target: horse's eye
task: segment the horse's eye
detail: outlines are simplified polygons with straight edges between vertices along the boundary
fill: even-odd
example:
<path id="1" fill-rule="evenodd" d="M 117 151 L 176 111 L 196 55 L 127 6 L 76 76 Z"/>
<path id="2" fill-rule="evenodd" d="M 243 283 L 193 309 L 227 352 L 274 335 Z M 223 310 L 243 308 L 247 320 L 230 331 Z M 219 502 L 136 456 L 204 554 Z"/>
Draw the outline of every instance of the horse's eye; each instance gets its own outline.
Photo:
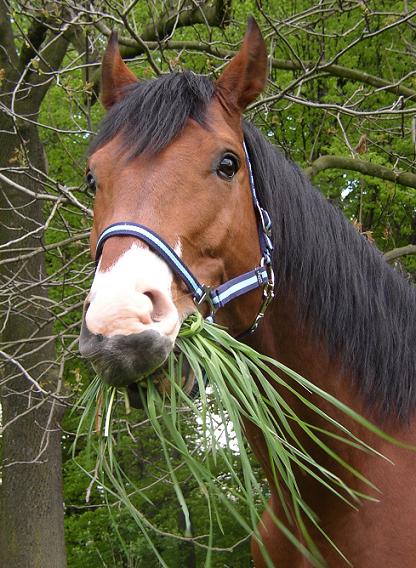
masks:
<path id="1" fill-rule="evenodd" d="M 97 190 L 96 189 L 96 181 L 91 171 L 88 171 L 86 175 L 86 182 L 89 188 L 93 191 Z"/>
<path id="2" fill-rule="evenodd" d="M 234 176 L 237 172 L 240 166 L 239 159 L 235 155 L 230 153 L 225 153 L 217 167 L 217 174 L 223 179 L 230 181 Z"/>

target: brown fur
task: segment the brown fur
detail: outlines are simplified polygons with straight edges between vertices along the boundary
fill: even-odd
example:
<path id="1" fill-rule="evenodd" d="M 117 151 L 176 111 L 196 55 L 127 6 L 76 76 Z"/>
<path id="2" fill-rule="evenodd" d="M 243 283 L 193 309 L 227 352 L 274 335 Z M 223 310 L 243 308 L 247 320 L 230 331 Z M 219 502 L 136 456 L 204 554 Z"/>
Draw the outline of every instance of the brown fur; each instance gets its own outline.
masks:
<path id="1" fill-rule="evenodd" d="M 302 440 L 312 451 L 322 465 L 326 465 L 337 474 L 350 486 L 378 499 L 377 503 L 365 501 L 356 512 L 323 488 L 311 478 L 299 474 L 298 479 L 302 493 L 307 502 L 318 516 L 321 528 L 326 531 L 353 565 L 358 568 L 377 568 L 384 565 L 392 568 L 415 567 L 416 543 L 413 537 L 415 523 L 416 495 L 413 482 L 416 469 L 416 455 L 413 451 L 397 447 L 380 439 L 366 431 L 324 402 L 319 402 L 321 408 L 391 460 L 393 464 L 375 456 L 371 456 L 335 442 L 329 444 L 344 459 L 375 484 L 379 492 L 370 489 L 334 463 L 325 455 L 314 450 L 306 438 Z M 374 413 L 368 410 L 361 396 L 350 388 L 351 382 L 339 366 L 331 360 L 324 346 L 317 340 L 312 339 L 306 327 L 301 324 L 294 315 L 296 311 L 292 298 L 281 298 L 274 304 L 260 333 L 252 339 L 253 346 L 268 354 L 307 377 L 315 384 L 332 394 L 368 419 L 375 421 Z M 305 560 L 276 528 L 266 512 L 264 516 L 265 526 L 260 530 L 276 566 L 300 568 L 309 565 Z M 415 425 L 404 425 L 392 420 L 378 425 L 397 439 L 414 445 L 416 441 Z M 310 531 L 328 566 L 335 567 L 347 565 L 329 543 L 316 530 Z M 258 434 L 252 425 L 248 425 L 247 432 L 248 439 L 256 450 L 262 463 L 267 463 L 267 455 Z M 303 406 L 295 400 L 290 400 L 299 417 L 325 428 L 329 428 L 315 416 L 310 416 Z M 266 566 L 258 547 L 253 541 L 253 556 L 257 568 Z M 271 498 L 271 504 L 274 511 L 279 515 L 280 506 L 276 498 Z M 272 477 L 265 467 L 266 473 L 273 491 Z"/>

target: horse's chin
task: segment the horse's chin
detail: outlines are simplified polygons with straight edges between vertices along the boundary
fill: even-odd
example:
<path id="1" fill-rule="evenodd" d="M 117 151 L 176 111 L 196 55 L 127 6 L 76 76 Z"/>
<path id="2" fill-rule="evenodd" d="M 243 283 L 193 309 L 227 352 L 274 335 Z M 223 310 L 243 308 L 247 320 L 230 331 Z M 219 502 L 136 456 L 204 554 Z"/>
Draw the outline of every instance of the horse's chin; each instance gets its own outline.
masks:
<path id="1" fill-rule="evenodd" d="M 79 347 L 81 355 L 91 361 L 97 373 L 106 384 L 117 387 L 127 386 L 152 373 L 166 362 L 174 346 L 174 340 L 153 330 L 127 335 L 116 335 L 107 337 L 91 333 L 83 322 L 80 339 Z"/>
<path id="2" fill-rule="evenodd" d="M 166 363 L 153 372 L 140 378 L 137 382 L 129 384 L 127 389 L 130 405 L 134 408 L 141 409 L 145 408 L 146 402 L 148 384 L 151 382 L 155 385 L 161 396 L 170 396 L 171 392 L 171 382 L 168 376 L 168 364 Z M 182 376 L 180 380 L 180 385 L 184 392 L 188 395 L 193 391 L 195 383 L 195 375 L 187 362 L 185 361 L 182 368 Z"/>

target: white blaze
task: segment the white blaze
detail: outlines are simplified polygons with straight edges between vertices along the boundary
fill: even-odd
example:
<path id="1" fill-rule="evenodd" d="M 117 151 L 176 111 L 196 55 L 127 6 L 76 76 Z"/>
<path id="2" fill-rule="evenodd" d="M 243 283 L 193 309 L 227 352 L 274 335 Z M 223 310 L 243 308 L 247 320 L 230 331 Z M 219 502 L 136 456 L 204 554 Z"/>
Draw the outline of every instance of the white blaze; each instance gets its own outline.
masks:
<path id="1" fill-rule="evenodd" d="M 171 289 L 173 276 L 169 267 L 159 256 L 139 243 L 135 243 L 107 270 L 101 272 L 99 264 L 90 292 L 89 297 L 90 304 L 86 314 L 86 324 L 91 333 L 100 334 L 107 337 L 120 334 L 127 335 L 148 330 L 154 330 L 174 340 L 179 329 L 179 317 L 178 312 L 173 302 Z M 181 253 L 179 241 L 175 248 L 175 252 Z"/>
<path id="2" fill-rule="evenodd" d="M 178 257 L 182 258 L 182 247 L 180 239 L 178 238 L 176 245 L 175 244 L 174 250 Z"/>

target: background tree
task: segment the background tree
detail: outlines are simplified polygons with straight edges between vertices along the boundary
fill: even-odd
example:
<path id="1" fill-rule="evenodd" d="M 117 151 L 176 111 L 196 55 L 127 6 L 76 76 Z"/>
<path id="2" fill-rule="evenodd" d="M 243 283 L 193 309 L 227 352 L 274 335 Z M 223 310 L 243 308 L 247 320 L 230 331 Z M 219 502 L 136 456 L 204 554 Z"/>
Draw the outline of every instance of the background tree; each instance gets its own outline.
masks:
<path id="1" fill-rule="evenodd" d="M 46 158 L 37 125 L 39 110 L 51 82 L 47 77 L 49 70 L 59 68 L 67 50 L 69 26 L 62 24 L 52 31 L 48 17 L 23 21 L 15 18 L 13 27 L 8 5 L 0 2 L 0 26 L 1 97 L 0 220 L 2 303 L 5 308 L 2 325 L 3 357 L 8 364 L 3 369 L 2 393 L 3 429 L 3 463 L 1 497 L 0 564 L 4 566 L 65 566 L 60 439 L 59 424 L 63 414 L 64 404 L 59 397 L 62 393 L 62 372 L 57 364 L 52 320 L 49 308 L 44 254 L 31 254 L 37 249 L 42 248 L 45 229 L 49 221 L 44 206 L 47 202 L 55 212 L 63 196 L 41 196 L 46 170 Z"/>
<path id="2" fill-rule="evenodd" d="M 216 76 L 239 46 L 248 14 L 254 14 L 261 26 L 269 47 L 270 69 L 268 88 L 247 114 L 286 155 L 301 165 L 323 193 L 400 269 L 413 278 L 416 271 L 416 101 L 415 56 L 416 10 L 406 1 L 329 0 L 323 4 L 300 0 L 173 2 L 135 0 L 112 2 L 0 0 L 0 258 L 2 322 L 1 328 L 2 482 L 0 493 L 0 565 L 65 567 L 61 474 L 61 421 L 64 410 L 91 379 L 90 371 L 79 361 L 76 349 L 81 307 L 93 268 L 87 253 L 92 201 L 83 182 L 86 149 L 103 111 L 97 103 L 100 57 L 111 29 L 119 29 L 121 52 L 139 78 L 149 79 L 161 73 L 187 68 Z M 112 502 L 113 521 L 123 528 L 124 545 L 102 536 L 109 518 L 101 490 L 73 466 L 69 452 L 76 416 L 64 422 L 65 499 L 70 566 L 124 565 L 149 559 L 149 550 L 125 514 Z M 130 472 L 138 484 L 147 482 L 162 466 L 156 442 L 136 449 L 140 434 L 120 443 L 120 451 L 129 456 Z M 180 520 L 162 482 L 154 492 L 160 511 L 147 507 L 146 516 L 165 531 L 180 531 Z M 159 534 L 159 546 L 179 567 L 192 560 L 189 548 Z M 240 549 L 232 548 L 232 566 L 247 566 L 248 550 L 245 542 Z M 242 537 L 229 525 L 226 540 L 218 533 L 219 546 L 230 547 Z M 93 469 L 85 448 L 79 451 L 84 465 Z M 145 468 L 140 465 L 144 455 L 151 456 Z M 131 423 L 141 423 L 135 414 Z M 193 505 L 198 512 L 198 494 Z M 217 563 L 225 565 L 221 554 Z"/>

